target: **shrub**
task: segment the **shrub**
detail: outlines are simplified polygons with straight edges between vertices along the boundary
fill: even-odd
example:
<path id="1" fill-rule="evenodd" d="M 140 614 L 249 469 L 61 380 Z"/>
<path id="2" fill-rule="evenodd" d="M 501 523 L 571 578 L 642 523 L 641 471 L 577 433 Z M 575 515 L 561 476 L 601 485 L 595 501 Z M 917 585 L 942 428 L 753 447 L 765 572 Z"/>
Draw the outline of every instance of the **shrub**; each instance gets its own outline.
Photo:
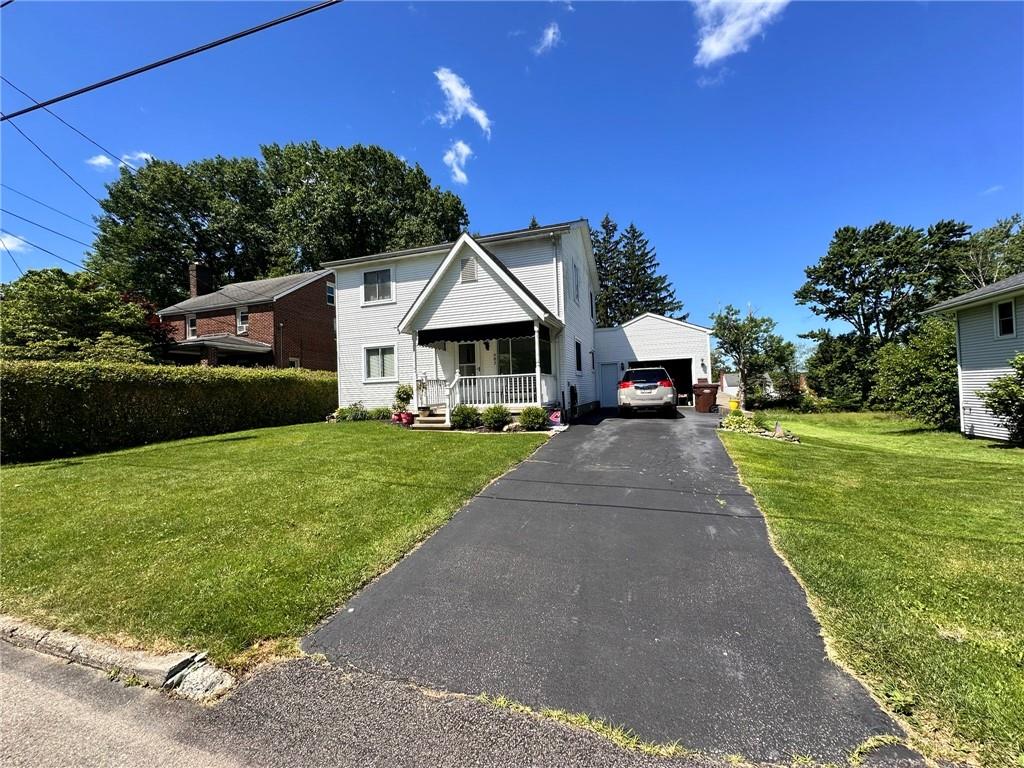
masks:
<path id="1" fill-rule="evenodd" d="M 959 422 L 958 387 L 955 333 L 952 321 L 939 318 L 928 318 L 919 330 L 904 343 L 891 343 L 881 348 L 877 356 L 877 384 L 871 396 L 875 405 L 900 412 L 941 429 L 957 429 Z"/>
<path id="2" fill-rule="evenodd" d="M 365 407 L 361 401 L 357 401 L 347 406 L 339 407 L 335 412 L 336 419 L 339 421 L 363 421 L 371 418 L 370 413 Z M 390 417 L 390 409 L 388 414 Z"/>
<path id="3" fill-rule="evenodd" d="M 26 461 L 102 451 L 148 443 L 262 427 L 319 421 L 335 406 L 337 394 L 335 373 L 296 370 L 159 366 L 135 364 L 36 361 L 0 361 L 0 426 L 3 461 Z"/>
<path id="4" fill-rule="evenodd" d="M 770 429 L 772 426 L 766 414 L 762 411 L 755 411 L 752 416 L 751 419 L 754 425 L 760 429 L 765 430 Z"/>
<path id="5" fill-rule="evenodd" d="M 372 420 L 388 420 L 392 417 L 393 409 L 386 406 L 371 408 L 367 412 L 367 419 Z"/>
<path id="6" fill-rule="evenodd" d="M 546 429 L 548 420 L 547 412 L 543 407 L 537 406 L 528 406 L 522 410 L 518 418 L 518 422 L 521 427 L 528 431 L 536 431 Z"/>
<path id="7" fill-rule="evenodd" d="M 480 413 L 472 406 L 463 404 L 455 407 L 452 411 L 450 419 L 452 427 L 456 429 L 474 429 L 480 425 Z"/>
<path id="8" fill-rule="evenodd" d="M 504 405 L 498 404 L 494 404 L 485 409 L 481 415 L 481 420 L 484 427 L 491 431 L 500 431 L 512 421 L 512 415 Z"/>
<path id="9" fill-rule="evenodd" d="M 413 387 L 408 384 L 401 384 L 396 389 L 394 404 L 394 411 L 398 412 L 402 412 L 406 411 L 414 396 Z"/>
<path id="10" fill-rule="evenodd" d="M 980 392 L 979 396 L 992 413 L 997 416 L 1009 431 L 1011 441 L 1024 445 L 1024 353 L 1019 353 L 1010 362 L 1013 373 L 995 379 L 985 391 Z"/>

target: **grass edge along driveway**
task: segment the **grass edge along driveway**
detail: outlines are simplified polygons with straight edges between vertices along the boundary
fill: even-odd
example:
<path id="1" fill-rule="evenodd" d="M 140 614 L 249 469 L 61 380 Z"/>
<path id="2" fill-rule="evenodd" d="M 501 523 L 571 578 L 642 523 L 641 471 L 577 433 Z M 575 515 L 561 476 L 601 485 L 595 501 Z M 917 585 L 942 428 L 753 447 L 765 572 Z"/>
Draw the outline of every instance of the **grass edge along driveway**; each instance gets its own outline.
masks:
<path id="1" fill-rule="evenodd" d="M 735 433 L 721 433 L 722 439 L 766 516 L 775 543 L 803 581 L 834 653 L 910 728 L 915 745 L 931 756 L 990 765 L 1024 765 L 1024 528 L 1024 451 L 928 430 L 912 422 L 881 414 L 840 414 L 801 416 L 785 414 L 778 417 L 801 437 L 802 445 L 791 445 Z"/>
<path id="2" fill-rule="evenodd" d="M 41 624 L 155 650 L 183 647 L 207 650 L 215 662 L 238 670 L 258 660 L 259 651 L 292 647 L 299 636 L 446 521 L 481 488 L 532 453 L 547 437 L 535 434 L 417 433 L 377 421 L 276 427 L 157 444 L 123 451 L 1 468 L 0 489 L 3 515 L 1 609 Z"/>

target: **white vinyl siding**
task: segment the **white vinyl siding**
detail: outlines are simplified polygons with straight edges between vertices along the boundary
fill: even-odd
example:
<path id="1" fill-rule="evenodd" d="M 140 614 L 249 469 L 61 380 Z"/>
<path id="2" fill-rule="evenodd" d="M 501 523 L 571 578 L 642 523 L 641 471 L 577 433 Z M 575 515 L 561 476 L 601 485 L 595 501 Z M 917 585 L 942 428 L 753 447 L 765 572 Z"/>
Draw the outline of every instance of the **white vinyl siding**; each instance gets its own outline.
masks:
<path id="1" fill-rule="evenodd" d="M 573 295 L 575 290 L 573 268 L 575 264 L 582 297 L 597 289 L 589 248 L 590 244 L 585 229 L 575 228 L 560 238 L 561 260 L 565 298 L 563 302 L 565 327 L 562 345 L 562 362 L 559 369 L 568 372 L 563 385 L 566 405 L 570 402 L 569 385 L 576 386 L 578 401 L 580 405 L 598 401 L 597 374 L 584 363 L 582 371 L 578 372 L 576 366 L 574 340 L 579 339 L 584 362 L 595 347 L 595 321 L 590 315 L 590 308 L 575 300 Z"/>
<path id="2" fill-rule="evenodd" d="M 1024 342 L 1019 331 L 1024 320 L 1024 294 L 1014 297 L 1014 328 L 1016 332 L 1013 336 L 997 336 L 998 327 L 993 327 L 997 317 L 995 302 L 957 312 L 961 399 L 961 430 L 965 435 L 1008 440 L 1008 431 L 986 407 L 979 396 L 995 378 L 1011 373 L 1009 362 L 1016 354 L 1024 351 Z"/>
<path id="3" fill-rule="evenodd" d="M 477 259 L 477 280 L 468 284 L 460 279 L 460 261 L 457 257 L 449 266 L 413 320 L 415 325 L 422 329 L 429 329 L 530 320 L 534 317 L 527 306 L 499 277 L 489 264 Z M 466 249 L 471 250 L 467 244 Z"/>
<path id="4" fill-rule="evenodd" d="M 696 383 L 698 378 L 709 378 L 710 348 L 710 334 L 697 328 L 692 328 L 658 316 L 648 316 L 621 326 L 598 329 L 595 336 L 598 363 L 623 363 L 627 368 L 630 362 L 658 360 L 691 359 L 692 383 Z"/>
<path id="5" fill-rule="evenodd" d="M 559 300 L 556 271 L 557 267 L 555 247 L 552 238 L 539 238 L 518 243 L 489 245 L 489 250 L 514 273 L 519 280 L 544 306 L 558 317 L 562 318 L 562 306 Z"/>

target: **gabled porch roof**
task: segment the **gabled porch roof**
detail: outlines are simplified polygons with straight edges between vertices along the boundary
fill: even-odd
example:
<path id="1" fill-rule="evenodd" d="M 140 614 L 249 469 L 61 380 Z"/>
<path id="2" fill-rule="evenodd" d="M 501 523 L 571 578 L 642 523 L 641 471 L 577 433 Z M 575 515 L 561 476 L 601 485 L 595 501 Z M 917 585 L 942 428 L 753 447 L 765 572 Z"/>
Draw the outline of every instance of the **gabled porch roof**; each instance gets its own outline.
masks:
<path id="1" fill-rule="evenodd" d="M 530 318 L 556 328 L 562 328 L 563 322 L 542 303 L 512 272 L 500 259 L 480 244 L 469 233 L 463 233 L 451 248 L 398 325 L 399 333 L 411 333 L 414 328 L 414 321 L 417 315 L 442 282 L 444 276 L 460 253 L 467 248 L 482 262 L 491 268 L 500 284 L 509 296 L 514 298 L 525 307 Z"/>

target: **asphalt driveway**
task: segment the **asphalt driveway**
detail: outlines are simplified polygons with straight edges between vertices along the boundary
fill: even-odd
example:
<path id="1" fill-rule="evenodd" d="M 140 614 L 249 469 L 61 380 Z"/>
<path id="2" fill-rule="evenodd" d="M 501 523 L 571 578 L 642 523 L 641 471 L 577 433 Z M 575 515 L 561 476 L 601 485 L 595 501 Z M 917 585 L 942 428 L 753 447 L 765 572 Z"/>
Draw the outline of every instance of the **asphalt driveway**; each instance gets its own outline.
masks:
<path id="1" fill-rule="evenodd" d="M 787 760 L 798 754 L 839 761 L 870 735 L 900 732 L 857 682 L 829 661 L 801 588 L 769 545 L 764 521 L 715 434 L 716 416 L 689 413 L 683 419 L 596 419 L 556 437 L 516 469 L 487 488 L 415 552 L 367 588 L 304 641 L 305 650 L 388 677 L 457 692 L 502 694 L 530 705 L 585 713 L 631 728 L 647 740 L 680 741 L 684 746 L 718 754 L 737 753 L 755 760 Z"/>

